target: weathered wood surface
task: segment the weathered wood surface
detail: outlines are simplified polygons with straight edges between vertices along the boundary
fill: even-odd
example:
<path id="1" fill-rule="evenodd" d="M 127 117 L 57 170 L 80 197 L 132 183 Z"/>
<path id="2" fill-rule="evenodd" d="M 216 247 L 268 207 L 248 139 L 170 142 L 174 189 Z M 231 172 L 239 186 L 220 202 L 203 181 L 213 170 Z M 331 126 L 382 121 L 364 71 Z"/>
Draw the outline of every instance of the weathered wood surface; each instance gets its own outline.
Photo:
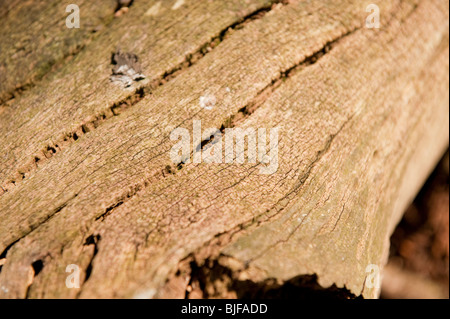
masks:
<path id="1" fill-rule="evenodd" d="M 117 4 L 116 0 L 97 1 L 97 2 L 82 0 L 71 2 L 78 5 L 84 14 L 82 29 L 66 29 L 66 7 L 68 3 L 57 0 L 42 0 L 40 1 L 0 1 L 0 27 L 2 31 L 0 35 L 0 104 L 15 96 L 32 85 L 50 71 L 81 50 L 94 36 L 96 32 L 100 32 L 113 18 Z"/>
<path id="2" fill-rule="evenodd" d="M 0 172 L 0 185 L 7 190 L 33 170 L 45 159 L 83 134 L 83 126 L 87 129 L 97 126 L 103 121 L 119 113 L 122 108 L 137 101 L 141 95 L 140 90 L 149 91 L 166 80 L 176 70 L 192 63 L 202 50 L 216 38 L 220 38 L 223 32 L 252 13 L 263 9 L 275 1 L 263 0 L 240 1 L 234 0 L 225 2 L 215 1 L 190 1 L 181 7 L 173 9 L 173 4 L 169 1 L 137 1 L 133 5 L 133 9 L 101 34 L 101 36 L 55 74 L 44 81 L 36 88 L 25 93 L 18 102 L 5 110 L 1 116 L 0 134 L 5 137 L 0 143 L 0 147 L 6 151 L 2 153 Z M 118 48 L 135 53 L 139 56 L 143 72 L 148 78 L 127 89 L 121 89 L 110 81 L 111 69 L 111 56 Z M 160 15 L 146 13 L 156 6 Z"/>
<path id="3" fill-rule="evenodd" d="M 381 10 L 381 29 L 364 28 L 368 1 L 185 1 L 180 7 L 169 1 L 136 1 L 127 14 L 111 24 L 70 61 L 12 101 L 0 115 L 0 144 L 3 150 L 0 168 L 0 226 L 0 296 L 9 298 L 68 297 L 233 297 L 282 295 L 286 285 L 299 286 L 297 290 L 348 297 L 377 297 L 377 290 L 365 286 L 367 265 L 385 265 L 390 235 L 402 213 L 448 145 L 448 69 L 448 2 L 441 0 L 376 1 Z M 201 120 L 203 127 L 279 128 L 279 169 L 274 175 L 261 175 L 256 164 L 188 164 L 178 167 L 170 161 L 170 132 L 179 126 L 192 130 L 193 120 Z M 126 89 L 110 82 L 111 54 L 118 46 L 139 56 L 146 79 Z M 74 263 L 83 269 L 81 289 L 67 289 L 65 268 Z M 208 94 L 216 96 L 217 104 L 210 111 L 199 106 L 199 98 Z"/>

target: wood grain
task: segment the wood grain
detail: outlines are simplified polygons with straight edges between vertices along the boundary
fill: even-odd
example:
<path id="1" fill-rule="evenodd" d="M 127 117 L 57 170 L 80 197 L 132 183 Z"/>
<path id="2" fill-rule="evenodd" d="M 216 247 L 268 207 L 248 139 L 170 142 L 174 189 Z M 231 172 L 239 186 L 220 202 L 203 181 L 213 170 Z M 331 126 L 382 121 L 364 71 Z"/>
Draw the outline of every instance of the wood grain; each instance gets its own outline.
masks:
<path id="1" fill-rule="evenodd" d="M 197 43 L 181 55 L 173 53 L 180 44 L 164 38 L 147 41 L 146 32 L 121 33 L 120 23 L 139 29 L 143 22 L 130 14 L 102 34 L 70 63 L 52 75 L 52 82 L 43 81 L 16 101 L 17 107 L 0 116 L 9 130 L 0 141 L 7 151 L 2 169 L 5 180 L 43 146 L 63 132 L 72 132 L 90 116 L 100 114 L 105 107 L 134 96 L 129 106 L 68 142 L 49 159 L 41 162 L 13 187 L 5 183 L 6 192 L 0 197 L 0 252 L 5 260 L 0 273 L 0 296 L 9 298 L 70 297 L 242 297 L 281 294 L 286 286 L 309 287 L 308 293 L 325 293 L 340 297 L 377 297 L 379 292 L 366 286 L 366 267 L 372 263 L 382 268 L 386 261 L 391 231 L 448 145 L 448 4 L 444 1 L 377 1 L 382 13 L 380 30 L 364 28 L 367 2 L 343 0 L 339 1 L 292 1 L 275 5 L 255 1 L 252 7 L 235 0 L 236 9 L 222 19 L 213 19 L 227 12 L 218 2 L 198 2 L 181 21 L 205 21 L 206 12 L 214 12 L 204 30 L 211 32 L 197 42 L 192 28 L 178 39 Z M 192 130 L 193 120 L 201 120 L 203 127 L 280 128 L 278 172 L 262 176 L 256 164 L 188 164 L 176 167 L 168 156 L 174 142 L 169 139 L 170 132 L 179 126 Z M 102 54 L 87 53 L 114 43 L 110 37 L 124 41 L 143 40 L 131 50 L 141 56 L 148 50 L 160 51 L 158 59 L 143 57 L 142 64 L 149 80 L 125 92 L 109 85 L 108 63 Z M 83 269 L 81 290 L 65 288 L 66 266 L 75 263 Z M 198 60 L 181 68 L 187 52 L 194 53 L 216 36 L 219 44 L 198 55 Z M 214 95 L 218 102 L 212 110 L 202 109 L 198 100 L 206 94 Z M 45 266 L 30 283 L 27 275 L 37 261 Z M 251 15 L 241 26 L 223 36 L 224 27 Z M 150 83 L 174 68 L 181 69 L 156 86 Z M 44 101 L 38 89 L 59 88 Z M 166 29 L 173 37 L 184 29 L 176 23 Z M 70 101 L 75 95 L 84 103 L 55 104 L 55 100 Z M 68 83 L 68 76 L 77 65 L 78 81 Z M 98 62 L 104 71 L 92 73 Z M 236 15 L 240 4 L 246 14 Z M 32 100 L 37 108 L 28 113 Z M 155 22 L 156 30 L 167 24 Z M 217 4 L 217 11 L 205 10 Z"/>
<path id="2" fill-rule="evenodd" d="M 277 1 L 264 0 L 190 1 L 173 11 L 171 1 L 142 0 L 134 2 L 128 13 L 111 25 L 72 60 L 47 78 L 37 87 L 25 92 L 20 98 L 2 112 L 0 119 L 0 147 L 6 151 L 1 153 L 0 184 L 4 190 L 10 189 L 49 158 L 88 131 L 94 129 L 105 120 L 118 114 L 123 109 L 139 100 L 143 94 L 148 94 L 157 86 L 165 82 L 169 76 L 178 70 L 193 63 L 195 58 L 202 52 L 214 45 L 214 39 L 219 39 L 224 31 L 256 12 L 271 7 L 272 3 Z M 118 49 L 136 54 L 139 58 L 146 80 L 135 83 L 132 87 L 126 88 L 117 85 L 109 80 L 112 73 L 111 56 Z M 160 2 L 158 14 L 146 14 Z M 210 13 L 217 12 L 217 16 Z"/>
<path id="3" fill-rule="evenodd" d="M 79 6 L 81 14 L 82 27 L 78 29 L 67 29 L 66 24 L 66 18 L 70 13 L 66 13 L 66 7 L 69 3 L 58 0 L 34 1 L 2 1 L 0 5 L 0 27 L 2 31 L 0 35 L 0 105 L 7 100 L 19 95 L 22 91 L 33 85 L 54 68 L 64 63 L 64 61 L 80 52 L 84 46 L 112 21 L 116 4 L 115 0 L 96 2 L 81 0 L 69 2 Z"/>

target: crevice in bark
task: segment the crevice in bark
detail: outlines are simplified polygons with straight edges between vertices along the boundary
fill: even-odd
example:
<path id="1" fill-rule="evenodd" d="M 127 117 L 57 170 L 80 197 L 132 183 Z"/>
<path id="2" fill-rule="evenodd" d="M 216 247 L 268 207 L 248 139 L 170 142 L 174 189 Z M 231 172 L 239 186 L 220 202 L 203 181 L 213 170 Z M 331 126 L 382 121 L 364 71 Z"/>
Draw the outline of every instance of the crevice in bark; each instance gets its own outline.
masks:
<path id="1" fill-rule="evenodd" d="M 219 253 L 221 249 L 233 241 L 234 236 L 245 231 L 249 231 L 264 224 L 269 222 L 278 216 L 289 204 L 289 197 L 293 197 L 308 179 L 313 169 L 316 165 L 330 149 L 332 144 L 335 139 L 345 127 L 352 120 L 353 115 L 347 119 L 335 134 L 330 135 L 323 148 L 317 152 L 315 159 L 311 162 L 300 177 L 297 183 L 289 193 L 281 199 L 270 209 L 265 212 L 246 221 L 224 232 L 217 234 L 209 241 L 204 244 L 201 248 L 197 250 L 195 257 L 191 256 L 187 259 L 191 263 L 197 260 L 218 260 Z M 287 242 L 302 225 L 301 221 L 287 237 L 276 242 L 263 251 L 258 255 L 244 262 L 247 269 L 253 261 L 263 256 L 266 252 L 280 244 Z M 348 298 L 356 298 L 349 291 L 331 287 L 334 295 L 336 292 L 334 288 L 349 293 Z M 278 284 L 278 293 L 282 293 L 286 287 Z M 278 207 L 286 198 L 288 202 Z M 288 287 L 292 284 L 288 282 Z M 267 286 L 265 282 L 262 286 Z M 179 275 L 180 270 L 176 271 Z M 272 210 L 276 212 L 271 214 Z M 300 277 L 295 279 L 293 280 L 301 279 Z"/>
<path id="2" fill-rule="evenodd" d="M 273 0 L 270 4 L 251 13 L 244 17 L 239 21 L 232 24 L 220 31 L 218 35 L 202 46 L 196 52 L 186 55 L 183 62 L 171 69 L 167 71 L 161 76 L 155 79 L 149 83 L 138 88 L 131 94 L 122 100 L 115 103 L 105 110 L 86 121 L 73 131 L 65 134 L 62 138 L 56 139 L 54 143 L 47 145 L 40 151 L 25 165 L 17 170 L 14 177 L 9 178 L 9 180 L 1 184 L 2 191 L 1 196 L 17 185 L 18 176 L 26 178 L 38 168 L 38 161 L 40 165 L 55 155 L 75 142 L 84 135 L 97 128 L 106 121 L 111 118 L 119 115 L 125 110 L 135 105 L 145 97 L 152 94 L 155 89 L 165 84 L 196 63 L 213 50 L 229 35 L 234 31 L 242 28 L 247 24 L 253 21 L 260 19 L 273 9 L 278 5 L 285 5 L 289 4 L 289 0 Z"/>
<path id="3" fill-rule="evenodd" d="M 85 277 L 77 294 L 76 295 L 75 299 L 79 299 L 81 294 L 83 290 L 82 290 L 87 281 L 89 280 L 92 274 L 93 270 L 93 263 L 99 251 L 98 246 L 101 239 L 101 236 L 98 234 L 93 234 L 86 238 L 85 242 L 84 242 L 83 246 L 93 246 L 94 248 L 88 264 L 85 270 Z"/>
<path id="4" fill-rule="evenodd" d="M 90 235 L 86 240 L 84 244 L 84 246 L 94 245 L 94 251 L 91 258 L 89 263 L 85 271 L 85 278 L 83 284 L 83 285 L 90 279 L 93 269 L 93 262 L 98 253 L 98 245 L 101 239 L 101 235 Z"/>
<path id="5" fill-rule="evenodd" d="M 116 13 L 117 12 L 123 8 L 128 8 L 132 6 L 134 1 L 135 0 L 117 0 L 117 5 L 114 12 Z"/>
<path id="6" fill-rule="evenodd" d="M 3 93 L 1 98 L 0 99 L 0 108 L 7 108 L 12 101 L 21 95 L 26 91 L 34 87 L 36 79 L 34 80 L 29 80 L 28 83 L 24 83 L 18 86 L 13 90 L 9 91 Z M 45 75 L 44 75 L 40 78 L 42 79 Z"/>
<path id="7" fill-rule="evenodd" d="M 23 236 L 9 244 L 1 253 L 0 256 L 0 274 L 3 267 L 6 263 L 7 262 L 7 258 L 6 258 L 8 253 L 10 249 L 22 239 L 26 236 Z"/>
<path id="8" fill-rule="evenodd" d="M 26 292 L 25 295 L 25 299 L 28 299 L 29 295 L 29 292 L 33 284 L 35 279 L 41 272 L 44 267 L 44 263 L 41 259 L 34 261 L 31 265 L 27 286 Z"/>
<path id="9" fill-rule="evenodd" d="M 312 171 L 317 164 L 329 150 L 334 140 L 344 128 L 351 120 L 353 116 L 347 119 L 337 132 L 329 137 L 322 149 L 318 151 L 315 158 L 308 166 L 301 175 L 297 183 L 288 194 L 282 198 L 270 209 L 264 213 L 257 216 L 237 226 L 231 230 L 222 234 L 218 234 L 214 240 L 206 246 L 213 246 L 222 247 L 232 241 L 232 237 L 237 233 L 243 230 L 251 230 L 252 228 L 259 227 L 271 221 L 279 215 L 289 204 L 293 197 L 295 197 L 299 190 L 308 179 Z M 289 241 L 296 231 L 298 231 L 303 224 L 303 222 L 308 216 L 311 210 L 294 229 L 294 230 L 287 235 L 287 237 L 276 242 L 271 245 L 256 256 L 246 261 L 247 266 L 259 258 L 278 245 Z"/>
<path id="10" fill-rule="evenodd" d="M 71 201 L 79 195 L 77 194 L 74 195 L 74 196 L 64 203 L 56 208 L 51 214 L 50 214 L 41 222 L 33 229 L 27 234 L 27 235 L 33 231 L 39 226 L 46 223 L 56 215 L 62 211 L 69 203 Z M 24 238 L 26 236 L 25 234 Z"/>
<path id="11" fill-rule="evenodd" d="M 111 205 L 107 208 L 106 208 L 104 212 L 95 218 L 95 221 L 104 221 L 105 218 L 111 214 L 117 208 L 121 206 L 133 197 L 140 191 L 146 187 L 147 187 L 148 183 L 147 181 L 143 181 L 145 182 L 135 184 L 135 185 L 130 188 L 128 192 L 121 196 L 115 199 L 114 204 Z"/>
<path id="12" fill-rule="evenodd" d="M 201 297 L 209 297 L 217 295 L 217 290 L 213 289 L 205 293 L 208 282 L 215 282 L 211 278 L 219 276 L 211 274 L 215 272 L 228 274 L 224 278 L 232 278 L 229 274 L 233 274 L 234 270 L 221 266 L 214 266 L 217 262 L 221 249 L 232 242 L 237 234 L 250 231 L 255 228 L 270 221 L 286 208 L 290 201 L 289 197 L 291 197 L 298 192 L 302 185 L 306 182 L 315 166 L 328 151 L 336 137 L 352 119 L 352 114 L 343 124 L 340 129 L 327 140 L 324 147 L 317 153 L 315 158 L 305 170 L 292 190 L 284 197 L 277 202 L 271 209 L 240 224 L 224 232 L 217 234 L 193 254 L 181 262 L 177 270 L 173 276 L 169 277 L 169 283 L 174 277 L 186 275 L 188 284 L 185 293 L 186 298 L 190 296 L 196 288 L 198 297 L 201 292 Z M 317 288 L 320 292 L 312 295 L 319 296 L 322 292 L 325 297 L 329 293 L 332 298 L 339 296 L 343 298 L 362 298 L 362 292 L 357 296 L 344 287 L 343 289 L 333 286 L 327 289 L 322 288 L 317 282 L 317 275 L 310 276 L 298 276 L 284 283 L 276 283 L 269 281 L 260 282 L 250 281 L 243 281 L 246 287 L 258 287 L 256 288 L 240 290 L 236 288 L 231 289 L 237 297 L 237 291 L 240 291 L 239 296 L 244 298 L 249 297 L 261 298 L 279 296 L 291 289 L 290 287 L 304 287 L 305 281 L 311 289 L 311 284 L 314 292 Z M 303 61 L 307 66 L 315 63 L 325 54 L 332 49 L 335 44 L 344 37 L 355 32 L 361 28 L 356 28 L 338 39 L 333 41 L 330 47 L 322 49 L 317 55 Z M 244 262 L 244 268 L 250 267 L 251 260 Z M 291 292 L 285 297 L 296 296 L 296 292 Z M 410 16 L 418 7 L 414 6 L 409 14 Z M 224 280 L 219 280 L 220 286 L 223 287 Z M 232 118 L 229 122 L 231 126 L 235 125 Z M 301 68 L 293 66 L 292 72 Z M 243 107 L 239 113 L 247 113 Z M 243 282 L 232 284 L 238 287 Z M 290 240 L 288 238 L 279 242 L 283 242 Z M 388 21 L 389 25 L 394 18 Z M 287 199 L 287 204 L 282 202 Z M 275 214 L 270 213 L 275 210 Z M 203 262 L 198 262 L 198 260 L 203 260 Z M 305 291 L 312 292 L 309 290 L 302 290 Z"/>
<path id="13" fill-rule="evenodd" d="M 55 209 L 48 215 L 42 220 L 33 225 L 29 225 L 29 230 L 25 232 L 22 236 L 15 240 L 5 248 L 3 252 L 0 255 L 0 260 L 2 260 L 2 258 L 6 258 L 8 252 L 14 245 L 37 229 L 37 228 L 46 223 L 54 217 L 59 213 L 74 199 L 79 195 L 77 194 L 76 194 Z"/>
<path id="14" fill-rule="evenodd" d="M 356 28 L 339 37 L 326 43 L 322 48 L 313 54 L 304 58 L 302 61 L 283 71 L 265 88 L 246 106 L 240 109 L 238 113 L 227 119 L 221 127 L 220 131 L 224 133 L 226 128 L 231 128 L 236 126 L 254 113 L 281 84 L 284 80 L 291 76 L 305 67 L 312 65 L 319 61 L 324 55 L 331 51 L 334 46 L 341 40 L 360 29 Z M 113 213 L 114 209 L 120 206 L 134 196 L 151 182 L 148 179 L 132 187 L 132 191 L 120 197 L 101 214 L 95 220 L 103 220 L 108 216 Z M 312 169 L 315 165 L 327 151 L 330 147 L 332 142 L 350 119 L 339 129 L 335 135 L 331 135 L 324 148 L 318 152 L 315 160 L 310 164 L 300 180 L 296 190 L 306 181 Z M 161 172 L 158 178 L 163 178 L 175 174 L 184 167 L 184 163 L 179 163 L 175 165 L 167 165 Z M 207 145 L 213 141 L 213 136 L 208 140 L 204 140 L 196 149 L 204 149 Z M 295 191 L 291 191 L 288 196 Z"/>
<path id="15" fill-rule="evenodd" d="M 225 130 L 227 122 L 227 128 L 236 126 L 241 121 L 250 116 L 268 97 L 267 93 L 272 94 L 281 83 L 287 78 L 304 67 L 314 64 L 327 53 L 331 51 L 335 44 L 342 39 L 357 31 L 357 28 L 346 33 L 338 38 L 327 43 L 318 51 L 307 57 L 299 63 L 280 73 L 279 77 L 275 79 L 263 90 L 258 94 L 253 101 L 246 106 L 240 109 L 238 114 L 242 114 L 242 117 L 234 116 L 229 119 L 226 123 L 222 125 L 221 130 Z M 275 214 L 264 220 L 261 218 L 268 215 L 269 211 L 239 225 L 227 232 L 218 235 L 210 244 L 214 245 L 221 241 L 230 242 L 234 234 L 256 225 L 260 226 L 263 223 L 270 221 L 273 217 L 281 212 L 287 204 L 277 210 L 275 206 L 270 210 L 276 210 Z M 149 185 L 151 179 L 147 179 L 142 182 L 137 183 L 126 193 L 122 196 L 116 199 L 105 211 L 95 218 L 95 221 L 104 221 L 107 217 L 113 213 L 115 209 L 121 206 Z M 330 148 L 333 141 L 351 119 L 351 116 L 342 126 L 336 134 L 330 136 L 326 143 L 324 148 L 317 152 L 316 157 L 308 167 L 293 190 L 286 195 L 286 198 L 295 193 L 305 182 L 316 164 Z M 174 174 L 183 168 L 183 164 L 179 163 L 174 169 L 168 164 L 162 171 L 161 176 L 164 177 Z M 200 147 L 206 147 L 208 141 Z M 220 243 L 217 247 L 223 246 Z"/>
<path id="16" fill-rule="evenodd" d="M 38 260 L 32 263 L 32 267 L 34 271 L 34 276 L 36 277 L 42 270 L 44 266 L 44 265 L 42 260 Z"/>
<path id="17" fill-rule="evenodd" d="M 103 214 L 99 216 L 95 219 L 97 221 L 101 219 L 102 221 L 116 208 L 120 206 L 125 202 L 123 201 L 119 201 L 118 203 L 114 204 L 107 208 Z"/>
<path id="18" fill-rule="evenodd" d="M 3 267 L 7 261 L 6 257 L 8 252 L 20 239 L 18 239 L 6 247 L 2 253 L 0 255 L 0 274 L 1 272 Z"/>
<path id="19" fill-rule="evenodd" d="M 335 139 L 354 117 L 353 113 L 342 125 L 336 133 L 331 135 L 330 136 L 321 150 L 317 152 L 315 159 L 310 163 L 303 173 L 294 187 L 270 209 L 266 212 L 238 226 L 235 230 L 233 234 L 237 232 L 241 229 L 248 229 L 254 226 L 258 227 L 276 218 L 289 204 L 293 197 L 295 197 L 300 189 L 308 179 L 312 171 L 316 165 L 330 149 L 332 144 Z M 271 249 L 280 244 L 287 242 L 300 227 L 302 226 L 303 222 L 300 222 L 290 234 L 284 239 L 282 239 L 271 245 L 257 256 L 247 261 L 248 264 L 261 257 Z M 318 56 L 311 59 L 307 59 L 307 65 L 313 64 L 325 54 L 331 50 L 336 43 L 344 37 L 353 33 L 358 30 L 358 28 L 349 32 L 339 39 L 331 41 L 329 50 L 325 48 L 319 52 Z M 334 231 L 345 209 L 345 204 L 337 222 L 332 231 Z M 408 15 L 409 16 L 417 9 L 417 5 L 414 5 Z M 394 18 L 389 20 L 388 25 L 391 23 Z M 271 210 L 276 212 L 274 214 L 270 214 Z M 227 241 L 230 242 L 231 238 Z"/>
<path id="20" fill-rule="evenodd" d="M 287 69 L 280 72 L 278 77 L 276 78 L 262 90 L 257 95 L 249 104 L 243 107 L 235 114 L 226 119 L 219 130 L 221 134 L 224 134 L 227 128 L 234 128 L 251 116 L 277 89 L 287 79 L 301 70 L 308 66 L 313 65 L 319 61 L 322 57 L 331 51 L 338 42 L 344 38 L 349 36 L 361 28 L 355 28 L 335 39 L 326 43 L 322 48 L 304 59 L 303 60 Z M 212 143 L 214 142 L 214 135 L 212 135 L 207 139 L 205 139 L 198 145 L 194 149 L 198 151 L 204 149 Z M 183 167 L 184 163 L 180 163 L 176 166 L 178 170 Z M 176 169 L 172 168 L 168 169 L 165 169 L 175 173 Z"/>
<path id="21" fill-rule="evenodd" d="M 6 259 L 7 254 L 10 249 L 11 249 L 13 245 L 17 243 L 20 239 L 15 241 L 14 242 L 7 246 L 4 250 L 0 255 L 0 260 Z"/>
<path id="22" fill-rule="evenodd" d="M 7 257 L 6 259 L 9 250 L 24 237 L 24 236 L 16 240 L 7 246 L 0 255 L 0 269 L 1 271 L 1 267 L 6 263 L 7 259 Z"/>
<path id="23" fill-rule="evenodd" d="M 239 261 L 222 255 L 217 258 L 208 258 L 202 261 L 198 261 L 198 259 L 191 255 L 179 263 L 179 268 L 170 280 L 177 280 L 176 282 L 187 282 L 185 289 L 185 299 L 233 298 L 253 300 L 258 299 L 321 299 L 332 300 L 353 299 L 362 298 L 353 294 L 346 288 L 338 288 L 335 284 L 327 288 L 322 287 L 318 282 L 317 275 L 300 275 L 283 282 L 274 279 L 254 280 L 250 274 L 246 273 L 247 269 L 233 266 L 226 266 L 227 262 L 223 263 L 222 260 L 231 260 L 230 265 L 234 265 L 239 264 Z M 182 276 L 188 280 L 178 280 L 177 276 Z"/>
<path id="24" fill-rule="evenodd" d="M 317 63 L 325 54 L 329 53 L 338 42 L 356 32 L 360 28 L 355 28 L 332 40 L 326 43 L 321 49 L 306 57 L 301 61 L 295 64 L 287 69 L 280 72 L 278 76 L 268 85 L 246 106 L 240 109 L 237 114 L 227 119 L 220 129 L 224 132 L 226 128 L 234 127 L 254 113 L 281 84 L 284 80 L 306 67 Z M 97 119 L 102 122 L 110 117 L 118 115 L 125 109 L 132 106 L 138 102 L 148 94 L 150 94 L 150 87 L 136 89 L 135 94 L 131 95 L 121 102 L 114 104 L 109 110 L 109 117 L 104 113 Z M 95 218 L 96 221 L 103 220 L 114 212 L 115 208 L 121 206 L 149 184 L 149 178 L 141 182 L 136 184 L 125 194 L 114 201 L 105 211 Z M 295 189 L 301 187 L 308 177 L 311 170 L 329 148 L 335 136 L 341 131 L 342 127 L 336 135 L 331 136 L 326 145 L 325 149 L 318 152 L 317 157 L 311 164 L 303 176 L 299 181 L 299 185 Z M 90 131 L 89 125 L 84 123 L 77 132 L 69 134 L 67 138 L 75 141 L 84 134 Z M 170 175 L 183 168 L 183 163 L 178 163 L 174 169 L 169 164 L 161 172 L 161 178 Z M 60 146 L 46 146 L 47 155 L 40 157 L 48 159 L 60 150 Z M 246 228 L 250 226 L 262 216 L 253 218 L 251 221 L 239 225 L 238 229 Z M 206 147 L 210 141 L 206 140 L 198 147 Z M 171 77 L 177 72 L 175 71 L 165 75 L 166 79 Z M 34 163 L 42 161 L 39 156 L 34 156 Z M 164 78 L 158 82 L 157 86 L 163 85 Z M 275 1 L 273 2 L 286 4 L 286 1 Z M 98 122 L 96 126 L 94 123 L 94 130 L 100 123 Z M 255 14 L 255 13 L 246 18 L 245 21 Z M 288 196 L 295 191 L 295 190 L 286 195 Z M 26 174 L 20 174 L 23 178 Z M 260 225 L 261 221 L 257 223 Z M 270 11 L 270 9 L 265 10 Z"/>

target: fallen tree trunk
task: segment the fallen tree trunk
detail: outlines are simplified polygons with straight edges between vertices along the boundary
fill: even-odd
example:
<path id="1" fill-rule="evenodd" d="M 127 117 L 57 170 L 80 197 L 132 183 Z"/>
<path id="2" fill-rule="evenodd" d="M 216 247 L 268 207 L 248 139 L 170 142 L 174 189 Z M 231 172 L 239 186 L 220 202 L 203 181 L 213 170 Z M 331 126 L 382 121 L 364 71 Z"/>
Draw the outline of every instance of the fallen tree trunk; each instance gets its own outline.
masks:
<path id="1" fill-rule="evenodd" d="M 41 1 L 15 1 L 2 1 L 0 11 L 0 26 L 2 30 L 0 37 L 1 48 L 0 53 L 0 103 L 7 101 L 11 104 L 14 97 L 18 96 L 21 92 L 30 88 L 48 73 L 60 66 L 83 49 L 99 32 L 106 28 L 113 18 L 117 2 L 113 0 L 109 0 L 96 3 L 81 0 L 76 2 L 83 14 L 83 27 L 69 30 L 65 28 L 67 13 L 66 8 L 69 4 L 57 0 Z"/>
<path id="2" fill-rule="evenodd" d="M 380 29 L 366 27 L 368 2 L 354 1 L 210 1 L 135 1 L 127 14 L 115 20 L 71 60 L 8 103 L 0 116 L 0 144 L 5 153 L 0 168 L 0 296 L 8 298 L 183 297 L 377 297 L 376 272 L 386 264 L 390 233 L 449 144 L 448 71 L 448 2 L 440 0 L 377 1 L 380 9 Z M 257 132 L 264 128 L 270 145 L 265 158 L 257 155 L 250 138 L 241 151 L 247 155 L 245 163 L 224 160 L 232 150 L 226 140 L 235 128 Z M 189 148 L 183 160 L 173 161 L 175 129 L 188 135 Z M 80 288 L 67 288 L 68 265 L 80 268 Z M 121 83 L 121 66 L 143 75 L 147 79 Z M 206 163 L 197 156 L 213 150 L 217 163 Z M 111 66 L 111 55 L 117 48 L 133 54 L 116 56 Z M 267 165 L 276 168 L 265 175 Z"/>

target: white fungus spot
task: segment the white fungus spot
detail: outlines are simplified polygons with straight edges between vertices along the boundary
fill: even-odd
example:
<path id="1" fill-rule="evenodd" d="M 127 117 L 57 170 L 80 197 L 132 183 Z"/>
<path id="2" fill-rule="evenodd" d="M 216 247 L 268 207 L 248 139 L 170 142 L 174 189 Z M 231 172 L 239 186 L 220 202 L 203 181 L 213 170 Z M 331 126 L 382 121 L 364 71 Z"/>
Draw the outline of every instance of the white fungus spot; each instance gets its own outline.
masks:
<path id="1" fill-rule="evenodd" d="M 177 10 L 178 9 L 182 6 L 184 5 L 185 1 L 186 0 L 177 0 L 174 5 L 173 5 L 171 9 L 173 10 Z"/>
<path id="2" fill-rule="evenodd" d="M 146 11 L 145 16 L 157 16 L 159 14 L 161 7 L 162 2 L 157 2 L 156 4 L 151 7 L 151 8 Z"/>
<path id="3" fill-rule="evenodd" d="M 207 110 L 211 110 L 215 107 L 216 103 L 216 99 L 214 95 L 206 95 L 200 97 L 200 106 L 205 109 Z"/>

